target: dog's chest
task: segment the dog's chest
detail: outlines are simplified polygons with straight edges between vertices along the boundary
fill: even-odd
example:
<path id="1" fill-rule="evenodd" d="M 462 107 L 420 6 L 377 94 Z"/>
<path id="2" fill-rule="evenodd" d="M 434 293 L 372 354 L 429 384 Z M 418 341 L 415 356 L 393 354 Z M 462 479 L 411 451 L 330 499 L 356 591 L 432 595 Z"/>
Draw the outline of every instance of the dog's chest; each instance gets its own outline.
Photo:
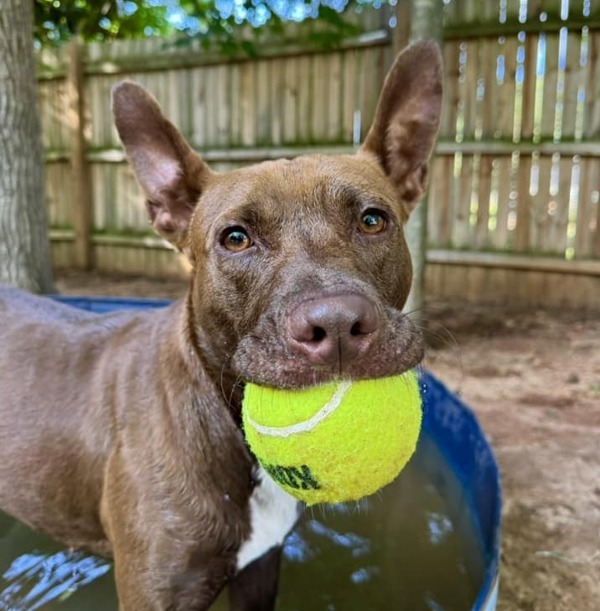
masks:
<path id="1" fill-rule="evenodd" d="M 238 570 L 242 569 L 256 559 L 260 557 L 270 549 L 281 544 L 296 522 L 299 515 L 299 502 L 276 484 L 261 468 L 256 478 L 258 482 L 250 498 L 249 505 L 251 524 L 251 535 L 241 546 L 238 552 L 237 563 Z"/>

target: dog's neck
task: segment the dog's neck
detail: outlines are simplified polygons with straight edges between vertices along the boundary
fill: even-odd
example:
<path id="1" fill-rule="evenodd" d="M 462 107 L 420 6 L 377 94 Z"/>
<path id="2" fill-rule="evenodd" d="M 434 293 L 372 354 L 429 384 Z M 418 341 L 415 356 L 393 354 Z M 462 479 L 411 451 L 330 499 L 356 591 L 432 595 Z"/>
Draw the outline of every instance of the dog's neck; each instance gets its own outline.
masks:
<path id="1" fill-rule="evenodd" d="M 228 349 L 229 344 L 216 329 L 206 329 L 199 325 L 194 315 L 193 283 L 185 298 L 181 303 L 180 318 L 178 329 L 178 344 L 187 369 L 196 380 L 205 379 L 215 388 L 221 401 L 225 405 L 236 424 L 241 425 L 241 404 L 243 393 L 243 383 L 232 369 L 231 360 L 231 354 Z"/>
<path id="2" fill-rule="evenodd" d="M 161 341 L 157 348 L 157 364 L 162 372 L 157 390 L 163 397 L 158 408 L 178 442 L 178 447 L 171 449 L 172 454 L 177 456 L 178 461 L 185 460 L 183 454 L 193 462 L 210 449 L 212 459 L 216 459 L 216 464 L 227 465 L 231 463 L 231 455 L 236 454 L 235 464 L 247 465 L 250 473 L 252 462 L 241 431 L 241 397 L 234 384 L 235 378 L 224 368 L 219 368 L 215 362 L 213 351 L 205 349 L 203 330 L 196 334 L 191 321 L 186 298 L 176 301 L 165 313 L 163 317 L 154 319 L 160 328 Z"/>

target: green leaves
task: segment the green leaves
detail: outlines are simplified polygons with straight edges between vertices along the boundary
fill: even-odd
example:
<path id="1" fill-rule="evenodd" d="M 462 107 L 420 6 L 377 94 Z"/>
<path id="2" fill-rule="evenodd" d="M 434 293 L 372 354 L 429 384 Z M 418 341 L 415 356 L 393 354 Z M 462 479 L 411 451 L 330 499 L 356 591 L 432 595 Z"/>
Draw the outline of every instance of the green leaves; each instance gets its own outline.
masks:
<path id="1" fill-rule="evenodd" d="M 317 48 L 333 48 L 348 38 L 360 34 L 361 30 L 351 19 L 354 10 L 382 0 L 323 0 L 317 5 L 307 0 L 191 0 L 34 0 L 35 36 L 38 45 L 58 45 L 77 35 L 87 41 L 96 41 L 153 36 L 178 37 L 172 44 L 179 46 L 187 44 L 194 39 L 199 39 L 203 48 L 212 49 L 227 55 L 244 54 L 254 58 L 260 54 L 260 45 L 270 41 L 283 42 L 293 33 L 294 42 Z"/>
<path id="2" fill-rule="evenodd" d="M 102 41 L 118 38 L 132 38 L 153 35 L 167 34 L 169 29 L 165 7 L 154 6 L 146 0 L 135 2 L 115 0 L 34 0 L 35 37 L 39 44 L 61 44 L 77 34 L 86 40 Z"/>

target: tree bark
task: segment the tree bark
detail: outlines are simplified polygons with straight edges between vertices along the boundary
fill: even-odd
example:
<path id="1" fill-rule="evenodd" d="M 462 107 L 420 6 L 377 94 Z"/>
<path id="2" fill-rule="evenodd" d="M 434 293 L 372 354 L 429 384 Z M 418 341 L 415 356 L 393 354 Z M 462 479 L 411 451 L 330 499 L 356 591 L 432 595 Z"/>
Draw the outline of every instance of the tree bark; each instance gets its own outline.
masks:
<path id="1" fill-rule="evenodd" d="M 33 4 L 31 0 L 0 0 L 0 281 L 36 292 L 50 292 L 53 287 L 44 192 L 44 164 L 40 122 L 38 114 L 37 91 L 33 45 Z"/>
<path id="2" fill-rule="evenodd" d="M 411 313 L 412 318 L 419 323 L 423 323 L 423 314 L 425 286 L 425 277 L 427 238 L 427 203 L 428 195 L 424 199 L 412 213 L 406 227 L 407 240 L 413 263 L 413 281 L 411 291 L 404 311 Z M 436 40 L 441 46 L 443 42 L 443 21 L 444 7 L 443 0 L 412 0 L 410 10 L 410 40 L 427 39 Z M 405 3 L 401 0 L 398 4 L 398 10 L 403 10 L 402 17 L 406 20 Z M 433 158 L 430 162 L 430 168 L 433 161 Z"/>

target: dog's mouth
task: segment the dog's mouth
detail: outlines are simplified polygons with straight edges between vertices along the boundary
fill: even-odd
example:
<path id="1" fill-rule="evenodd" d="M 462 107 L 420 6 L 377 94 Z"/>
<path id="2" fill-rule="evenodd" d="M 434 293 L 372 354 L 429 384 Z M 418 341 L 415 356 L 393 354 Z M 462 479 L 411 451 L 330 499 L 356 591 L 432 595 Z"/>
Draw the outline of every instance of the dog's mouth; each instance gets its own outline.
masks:
<path id="1" fill-rule="evenodd" d="M 373 379 L 401 374 L 417 366 L 422 360 L 424 351 L 422 334 L 408 317 L 396 310 L 387 313 L 385 324 L 370 338 L 366 349 L 357 351 L 348 358 L 344 358 L 344 350 L 338 350 L 338 358 L 334 358 L 328 353 L 325 359 L 307 349 L 298 350 L 284 333 L 275 333 L 274 324 L 265 324 L 241 340 L 233 357 L 233 365 L 240 378 L 259 385 L 291 389 L 307 387 L 327 383 L 341 379 Z"/>

